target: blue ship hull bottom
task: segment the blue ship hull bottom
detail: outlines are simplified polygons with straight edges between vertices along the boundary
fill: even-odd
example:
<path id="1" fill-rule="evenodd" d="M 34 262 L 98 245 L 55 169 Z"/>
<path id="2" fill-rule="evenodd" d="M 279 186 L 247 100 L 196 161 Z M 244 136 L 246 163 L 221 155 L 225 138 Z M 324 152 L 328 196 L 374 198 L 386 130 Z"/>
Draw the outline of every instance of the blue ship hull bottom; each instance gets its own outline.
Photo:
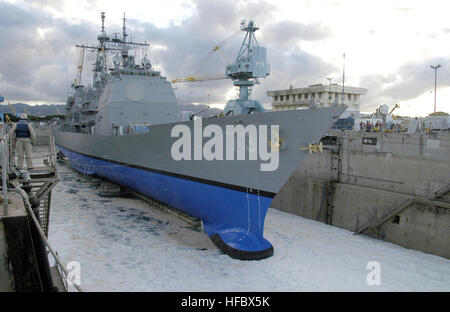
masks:
<path id="1" fill-rule="evenodd" d="M 89 175 L 94 174 L 140 193 L 197 218 L 202 220 L 205 232 L 216 246 L 223 252 L 233 258 L 243 260 L 260 260 L 272 256 L 274 252 L 273 245 L 263 237 L 265 216 L 275 194 L 267 192 L 249 189 L 242 187 L 201 180 L 191 177 L 181 176 L 148 168 L 144 168 L 86 155 L 58 146 L 61 152 L 68 157 L 73 168 L 78 171 Z"/>
<path id="2" fill-rule="evenodd" d="M 270 257 L 274 254 L 274 250 L 272 244 L 268 249 L 259 251 L 249 251 L 237 249 L 232 247 L 221 238 L 219 234 L 214 234 L 209 236 L 213 243 L 223 252 L 233 258 L 241 260 L 261 260 Z"/>

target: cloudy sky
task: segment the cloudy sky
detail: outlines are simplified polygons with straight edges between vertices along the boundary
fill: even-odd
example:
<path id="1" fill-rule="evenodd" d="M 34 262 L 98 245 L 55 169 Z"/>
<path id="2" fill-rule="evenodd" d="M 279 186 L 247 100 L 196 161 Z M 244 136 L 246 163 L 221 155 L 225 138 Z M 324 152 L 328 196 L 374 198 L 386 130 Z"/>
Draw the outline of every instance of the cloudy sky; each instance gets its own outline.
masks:
<path id="1" fill-rule="evenodd" d="M 437 110 L 450 112 L 450 2 L 427 0 L 316 0 L 312 1 L 262 0 L 247 1 L 231 0 L 183 0 L 145 1 L 131 0 L 123 1 L 101 0 L 0 0 L 0 93 L 12 102 L 39 103 L 64 103 L 67 95 L 68 80 L 73 81 L 78 60 L 75 44 L 93 43 L 100 30 L 100 12 L 106 12 L 106 30 L 109 34 L 121 31 L 122 16 L 125 11 L 128 19 L 128 33 L 137 41 L 147 41 L 152 45 L 145 51 L 140 51 L 139 55 L 147 54 L 154 66 L 170 79 L 192 75 L 211 75 L 224 73 L 224 64 L 219 55 L 211 50 L 218 43 L 227 62 L 235 58 L 244 35 L 239 29 L 240 19 L 253 19 L 260 28 L 256 33 L 259 44 L 268 48 L 268 60 L 271 65 L 271 75 L 253 90 L 253 98 L 269 106 L 271 99 L 266 96 L 267 90 L 286 89 L 292 83 L 296 88 L 318 83 L 329 84 L 325 77 L 332 77 L 334 82 L 342 83 L 343 52 L 345 56 L 345 84 L 367 88 L 369 92 L 362 98 L 361 111 L 372 112 L 381 104 L 400 104 L 399 115 L 422 116 L 433 111 L 434 91 L 434 72 L 429 65 L 441 64 L 438 75 Z M 192 87 L 180 84 L 176 91 L 180 104 L 189 102 L 217 104 L 224 103 L 236 94 L 230 80 L 196 83 Z M 91 73 L 88 67 L 93 61 L 92 56 L 87 56 L 83 82 L 88 84 Z"/>

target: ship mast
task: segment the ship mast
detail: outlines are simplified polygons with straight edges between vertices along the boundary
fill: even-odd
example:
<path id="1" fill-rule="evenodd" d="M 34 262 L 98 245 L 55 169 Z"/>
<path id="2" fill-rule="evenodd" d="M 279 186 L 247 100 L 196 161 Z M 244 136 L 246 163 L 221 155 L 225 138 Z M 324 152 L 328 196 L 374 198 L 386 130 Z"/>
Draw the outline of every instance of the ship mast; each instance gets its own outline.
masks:
<path id="1" fill-rule="evenodd" d="M 122 65 L 125 68 L 134 65 L 134 57 L 129 56 L 129 51 L 139 46 L 149 46 L 149 44 L 129 41 L 127 41 L 128 35 L 126 31 L 126 20 L 125 13 L 123 19 L 122 36 L 121 40 L 115 32 L 112 38 L 106 33 L 104 24 L 105 20 L 105 13 L 101 11 L 101 33 L 97 36 L 98 44 L 96 45 L 76 45 L 76 47 L 89 50 L 96 53 L 96 60 L 94 64 L 93 87 L 95 89 L 101 88 L 104 84 L 108 76 L 107 61 L 107 51 L 121 51 Z"/>
<path id="2" fill-rule="evenodd" d="M 84 44 L 75 46 L 83 49 L 87 49 L 96 52 L 96 60 L 94 64 L 94 68 L 93 85 L 94 89 L 95 89 L 101 86 L 105 80 L 107 75 L 107 66 L 106 51 L 114 49 L 106 46 L 106 43 L 110 41 L 110 38 L 105 31 L 104 25 L 105 17 L 105 13 L 101 11 L 101 18 L 102 22 L 101 29 L 101 33 L 97 37 L 99 44 L 94 46 L 95 45 L 86 45 Z"/>

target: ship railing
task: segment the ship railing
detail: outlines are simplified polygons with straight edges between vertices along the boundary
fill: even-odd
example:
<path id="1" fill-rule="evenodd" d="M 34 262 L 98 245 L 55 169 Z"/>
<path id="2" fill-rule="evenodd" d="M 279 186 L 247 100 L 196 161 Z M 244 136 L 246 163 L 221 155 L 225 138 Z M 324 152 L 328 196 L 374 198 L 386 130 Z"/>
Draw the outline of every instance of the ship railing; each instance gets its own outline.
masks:
<path id="1" fill-rule="evenodd" d="M 9 165 L 9 134 L 5 131 L 3 123 L 1 123 L 0 126 L 1 127 L 0 132 L 0 147 L 2 175 L 2 187 L 3 207 L 5 217 L 8 213 L 8 207 L 7 184 L 7 177 Z"/>
<path id="2" fill-rule="evenodd" d="M 41 238 L 50 254 L 52 255 L 55 261 L 57 268 L 61 275 L 65 289 L 68 290 L 69 280 L 70 276 L 69 272 L 64 264 L 59 257 L 58 253 L 52 248 L 43 229 L 42 229 L 41 225 L 32 209 L 29 199 L 28 195 L 21 187 L 16 187 L 15 189 L 17 193 L 19 193 L 22 197 L 27 211 L 29 215 L 32 219 L 36 227 Z M 71 282 L 70 284 L 74 286 L 77 291 L 81 292 L 83 291 L 77 283 Z"/>

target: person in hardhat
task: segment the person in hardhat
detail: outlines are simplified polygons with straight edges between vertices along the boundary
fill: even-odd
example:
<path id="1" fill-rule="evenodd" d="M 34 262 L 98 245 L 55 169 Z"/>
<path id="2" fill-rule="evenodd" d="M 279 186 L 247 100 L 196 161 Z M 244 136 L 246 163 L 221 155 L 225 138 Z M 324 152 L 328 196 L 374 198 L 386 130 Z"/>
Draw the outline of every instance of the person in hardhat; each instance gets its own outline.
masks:
<path id="1" fill-rule="evenodd" d="M 28 117 L 27 114 L 23 113 L 20 116 L 20 121 L 12 126 L 11 133 L 12 139 L 15 140 L 17 159 L 17 169 L 23 169 L 23 163 L 25 157 L 27 166 L 28 169 L 33 169 L 32 158 L 32 145 L 35 141 L 35 133 L 33 128 L 31 124 L 27 122 Z"/>

